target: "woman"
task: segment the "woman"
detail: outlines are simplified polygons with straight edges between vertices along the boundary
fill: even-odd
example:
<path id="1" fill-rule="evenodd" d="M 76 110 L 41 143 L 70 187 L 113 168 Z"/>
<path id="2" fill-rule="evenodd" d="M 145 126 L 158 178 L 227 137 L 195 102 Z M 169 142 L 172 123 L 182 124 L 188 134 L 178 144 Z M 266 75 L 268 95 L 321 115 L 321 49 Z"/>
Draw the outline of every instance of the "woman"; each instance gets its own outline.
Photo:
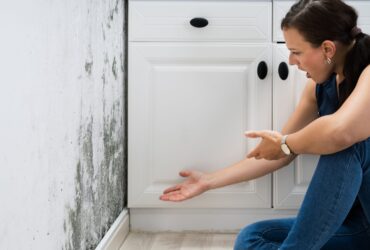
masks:
<path id="1" fill-rule="evenodd" d="M 357 27 L 357 15 L 354 9 L 340 0 L 302 0 L 294 4 L 281 23 L 287 47 L 290 51 L 289 63 L 297 65 L 299 69 L 306 71 L 309 78 L 298 105 L 281 132 L 271 131 L 248 131 L 245 136 L 252 138 L 262 138 L 261 143 L 249 153 L 247 158 L 234 165 L 209 174 L 193 171 L 181 171 L 180 175 L 187 178 L 183 183 L 166 189 L 160 199 L 168 201 L 179 201 L 193 197 L 211 189 L 260 177 L 289 164 L 298 153 L 321 154 L 319 162 L 306 194 L 301 208 L 296 218 L 262 221 L 246 227 L 238 234 L 234 250 L 249 249 L 370 249 L 370 138 L 370 53 L 370 38 Z"/>

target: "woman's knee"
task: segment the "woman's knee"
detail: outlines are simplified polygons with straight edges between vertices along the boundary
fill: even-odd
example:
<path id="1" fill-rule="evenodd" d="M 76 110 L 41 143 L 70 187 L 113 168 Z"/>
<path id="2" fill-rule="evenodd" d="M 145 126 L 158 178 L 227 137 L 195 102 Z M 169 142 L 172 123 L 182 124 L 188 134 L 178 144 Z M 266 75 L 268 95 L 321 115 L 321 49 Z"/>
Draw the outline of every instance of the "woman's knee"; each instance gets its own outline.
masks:
<path id="1" fill-rule="evenodd" d="M 267 244 L 271 246 L 271 245 L 278 244 L 284 241 L 295 219 L 279 219 L 277 220 L 270 220 L 257 222 L 250 225 L 242 229 L 238 235 L 235 242 L 234 250 L 259 249 L 263 249 Z"/>
<path id="2" fill-rule="evenodd" d="M 260 233 L 258 225 L 257 224 L 259 223 L 254 223 L 242 229 L 239 233 L 236 239 L 235 243 L 234 250 L 237 250 L 248 249 L 251 244 L 255 241 L 258 240 Z"/>
<path id="3" fill-rule="evenodd" d="M 261 232 L 261 228 L 259 225 L 260 222 L 258 222 L 247 226 L 240 231 L 236 239 L 234 247 L 234 250 L 240 250 L 251 249 L 251 247 L 254 243 L 260 239 Z"/>

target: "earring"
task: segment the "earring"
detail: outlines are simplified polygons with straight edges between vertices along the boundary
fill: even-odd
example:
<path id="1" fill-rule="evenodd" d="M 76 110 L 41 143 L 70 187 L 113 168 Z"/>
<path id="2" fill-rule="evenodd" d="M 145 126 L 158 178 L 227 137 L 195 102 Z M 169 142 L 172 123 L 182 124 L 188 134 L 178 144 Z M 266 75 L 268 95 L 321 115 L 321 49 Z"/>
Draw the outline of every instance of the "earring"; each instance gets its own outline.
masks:
<path id="1" fill-rule="evenodd" d="M 332 62 L 333 61 L 329 58 L 327 58 L 326 61 L 329 66 Z"/>

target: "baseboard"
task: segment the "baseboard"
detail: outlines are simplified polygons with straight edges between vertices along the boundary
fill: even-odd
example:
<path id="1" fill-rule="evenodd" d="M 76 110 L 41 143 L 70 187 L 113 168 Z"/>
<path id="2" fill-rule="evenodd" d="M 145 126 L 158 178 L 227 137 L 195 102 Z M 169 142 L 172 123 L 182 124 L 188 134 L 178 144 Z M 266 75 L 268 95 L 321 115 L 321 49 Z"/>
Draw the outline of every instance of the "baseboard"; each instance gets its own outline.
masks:
<path id="1" fill-rule="evenodd" d="M 157 232 L 180 232 L 189 231 L 210 232 L 231 233 L 235 233 L 245 226 L 258 221 L 272 219 L 287 217 L 296 217 L 297 210 L 258 209 L 189 209 L 155 208 L 130 208 L 130 231 L 136 232 L 140 231 Z"/>
<path id="2" fill-rule="evenodd" d="M 129 214 L 127 209 L 124 209 L 112 225 L 99 244 L 96 248 L 95 250 L 117 250 L 119 249 L 126 238 L 129 232 Z"/>

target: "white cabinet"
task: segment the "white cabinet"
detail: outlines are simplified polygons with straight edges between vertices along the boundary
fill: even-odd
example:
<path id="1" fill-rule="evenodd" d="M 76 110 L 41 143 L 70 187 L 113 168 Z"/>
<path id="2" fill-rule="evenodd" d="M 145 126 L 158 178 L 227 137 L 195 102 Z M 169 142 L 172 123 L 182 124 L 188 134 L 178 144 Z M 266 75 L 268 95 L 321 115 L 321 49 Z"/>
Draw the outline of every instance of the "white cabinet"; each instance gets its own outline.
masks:
<path id="1" fill-rule="evenodd" d="M 288 77 L 284 80 L 281 78 L 278 72 L 279 67 L 282 67 L 288 64 L 289 51 L 284 44 L 273 44 L 273 66 L 274 70 L 273 77 L 273 126 L 274 130 L 281 131 L 283 126 L 293 111 L 299 100 L 307 79 L 304 72 L 298 70 L 296 66 L 288 66 Z M 279 170 L 273 173 L 273 208 L 297 208 L 301 203 L 318 161 L 318 157 L 311 155 L 300 155 L 290 165 Z"/>
<path id="2" fill-rule="evenodd" d="M 193 2 L 177 1 L 131 1 L 130 5 L 129 70 L 128 104 L 129 112 L 128 158 L 129 168 L 128 207 L 203 207 L 222 208 L 271 207 L 271 175 L 256 180 L 211 191 L 197 198 L 177 204 L 160 201 L 158 197 L 166 187 L 179 182 L 178 172 L 183 169 L 196 169 L 209 172 L 235 163 L 243 159 L 256 142 L 245 138 L 244 131 L 250 129 L 271 129 L 272 117 L 271 43 L 266 42 L 271 39 L 270 22 L 265 21 L 271 18 L 271 1 L 247 2 L 234 1 L 224 2 L 197 1 Z M 202 29 L 192 27 L 189 22 L 194 17 L 206 17 L 210 24 Z M 257 75 L 257 67 L 264 62 L 267 67 L 267 75 L 261 80 Z M 224 42 L 231 39 L 235 42 Z"/>
<path id="3" fill-rule="evenodd" d="M 174 203 L 163 202 L 158 199 L 164 189 L 181 181 L 177 175 L 179 171 L 186 168 L 211 171 L 230 165 L 242 159 L 258 141 L 245 139 L 242 132 L 249 129 L 271 129 L 280 130 L 296 105 L 306 82 L 306 76 L 294 66 L 288 66 L 289 73 L 287 79 L 282 80 L 278 73 L 279 66 L 288 59 L 288 51 L 285 47 L 280 29 L 280 21 L 294 1 L 204 0 L 191 1 L 181 0 L 129 0 L 128 83 L 128 205 L 131 210 L 132 226 L 137 229 L 145 230 L 153 224 L 163 226 L 163 230 L 169 230 L 177 218 L 183 218 L 180 223 L 187 230 L 195 229 L 194 214 L 199 214 L 199 228 L 203 230 L 225 230 L 230 223 L 239 227 L 247 223 L 266 218 L 280 217 L 290 211 L 294 214 L 300 205 L 315 168 L 318 158 L 314 156 L 300 156 L 289 166 L 259 179 L 211 191 L 186 202 Z M 359 25 L 365 32 L 370 32 L 370 3 L 366 1 L 348 1 L 360 12 Z M 196 28 L 189 24 L 195 17 L 207 22 L 204 28 Z M 267 67 L 266 76 L 261 80 L 257 75 L 257 70 L 263 61 Z M 228 220 L 215 225 L 219 217 Z M 248 217 L 247 221 L 240 219 Z M 170 223 L 167 218 L 173 218 Z"/>

